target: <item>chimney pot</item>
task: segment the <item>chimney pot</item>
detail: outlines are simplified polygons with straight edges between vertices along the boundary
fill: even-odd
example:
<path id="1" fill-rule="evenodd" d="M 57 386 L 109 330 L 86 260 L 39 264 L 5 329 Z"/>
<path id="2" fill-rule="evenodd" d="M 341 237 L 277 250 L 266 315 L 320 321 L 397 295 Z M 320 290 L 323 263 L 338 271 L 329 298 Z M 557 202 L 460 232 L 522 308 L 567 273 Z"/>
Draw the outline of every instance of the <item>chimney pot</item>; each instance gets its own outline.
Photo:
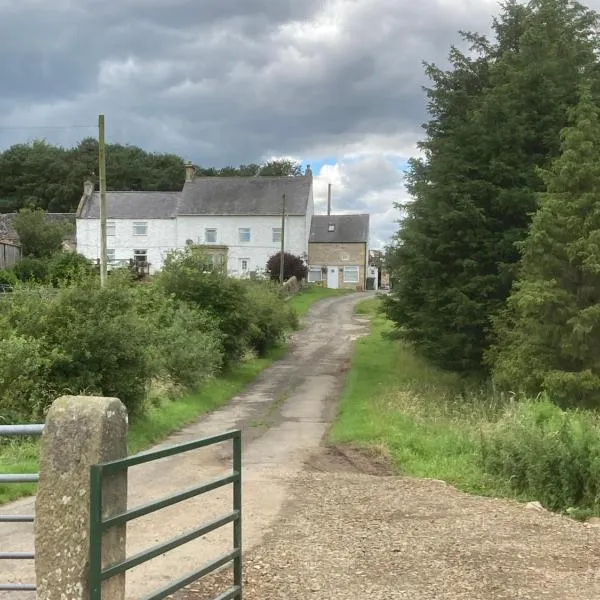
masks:
<path id="1" fill-rule="evenodd" d="M 313 173 L 312 172 L 311 165 L 309 164 L 307 164 L 305 172 L 306 177 L 307 176 L 312 177 Z"/>
<path id="2" fill-rule="evenodd" d="M 88 197 L 92 195 L 94 191 L 94 183 L 90 180 L 85 180 L 84 183 L 84 196 Z"/>
<path id="3" fill-rule="evenodd" d="M 195 170 L 195 169 L 191 161 L 187 161 L 185 165 L 186 178 L 185 179 L 186 182 L 192 182 L 194 178 Z"/>

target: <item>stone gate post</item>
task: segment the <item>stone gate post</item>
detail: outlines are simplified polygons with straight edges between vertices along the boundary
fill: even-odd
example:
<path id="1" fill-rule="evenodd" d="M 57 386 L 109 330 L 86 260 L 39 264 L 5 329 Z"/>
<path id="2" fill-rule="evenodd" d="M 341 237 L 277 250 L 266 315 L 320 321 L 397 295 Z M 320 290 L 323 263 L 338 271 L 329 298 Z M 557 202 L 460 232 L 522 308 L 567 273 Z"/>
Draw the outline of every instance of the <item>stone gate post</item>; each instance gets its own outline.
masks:
<path id="1" fill-rule="evenodd" d="M 88 600 L 88 577 L 90 493 L 90 466 L 97 463 L 122 458 L 127 455 L 127 411 L 117 398 L 63 396 L 55 401 L 49 410 L 41 441 L 40 478 L 35 511 L 35 568 L 38 600 Z M 103 512 L 105 517 L 124 512 L 127 507 L 127 473 L 123 472 L 107 478 L 103 489 Z M 125 558 L 125 526 L 112 528 L 103 538 L 103 564 L 120 561 Z M 125 574 L 108 580 L 103 587 L 103 597 L 107 600 L 123 600 L 125 592 Z"/>

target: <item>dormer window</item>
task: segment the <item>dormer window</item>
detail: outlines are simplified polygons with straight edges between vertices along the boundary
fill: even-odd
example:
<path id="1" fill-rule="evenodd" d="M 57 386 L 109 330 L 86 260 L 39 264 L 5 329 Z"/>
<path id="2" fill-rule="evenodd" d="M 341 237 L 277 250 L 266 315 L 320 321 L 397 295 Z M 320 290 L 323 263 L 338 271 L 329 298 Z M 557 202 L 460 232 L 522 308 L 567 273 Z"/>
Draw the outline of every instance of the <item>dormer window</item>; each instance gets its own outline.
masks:
<path id="1" fill-rule="evenodd" d="M 334 232 L 335 230 L 335 224 L 333 223 L 329 223 L 328 230 L 330 232 Z"/>

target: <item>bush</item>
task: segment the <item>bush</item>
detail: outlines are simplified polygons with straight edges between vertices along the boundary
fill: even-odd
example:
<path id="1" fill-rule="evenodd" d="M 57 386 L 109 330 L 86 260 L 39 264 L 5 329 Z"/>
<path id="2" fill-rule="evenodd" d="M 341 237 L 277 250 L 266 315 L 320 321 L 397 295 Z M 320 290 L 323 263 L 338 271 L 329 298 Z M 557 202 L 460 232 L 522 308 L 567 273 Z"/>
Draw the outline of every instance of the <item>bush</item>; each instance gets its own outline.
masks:
<path id="1" fill-rule="evenodd" d="M 15 275 L 14 271 L 5 269 L 0 269 L 0 285 L 8 285 L 12 286 L 16 285 L 18 280 L 16 275 Z"/>
<path id="2" fill-rule="evenodd" d="M 49 263 L 47 259 L 25 257 L 13 266 L 13 270 L 19 281 L 26 282 L 32 282 L 45 283 L 48 279 Z"/>
<path id="3" fill-rule="evenodd" d="M 148 349 L 148 353 L 152 360 L 155 377 L 169 379 L 172 383 L 190 388 L 196 388 L 207 378 L 216 374 L 223 364 L 223 336 L 214 319 L 207 313 L 190 304 L 165 295 L 155 286 L 138 286 L 136 290 L 136 305 L 138 313 L 144 320 L 152 336 L 151 344 Z"/>
<path id="4" fill-rule="evenodd" d="M 213 270 L 202 254 L 188 248 L 187 250 L 170 253 L 160 274 L 156 277 L 155 282 L 163 291 L 177 299 L 191 303 L 196 307 L 206 311 L 215 322 L 223 334 L 224 365 L 229 365 L 240 359 L 246 350 L 248 342 L 248 331 L 252 322 L 252 312 L 256 310 L 248 301 L 246 284 L 242 281 L 230 278 L 219 270 Z"/>
<path id="5" fill-rule="evenodd" d="M 55 398 L 49 383 L 49 372 L 52 365 L 52 361 L 59 358 L 58 351 L 47 353 L 41 341 L 11 332 L 6 338 L 0 340 L 0 354 L 3 358 L 0 362 L 0 404 L 1 422 L 5 424 L 41 419 L 45 409 Z"/>
<path id="6" fill-rule="evenodd" d="M 293 255 L 290 253 L 284 253 L 284 280 L 287 280 L 294 276 L 300 281 L 305 280 L 307 276 L 308 269 L 301 257 Z M 279 280 L 280 276 L 281 254 L 277 253 L 270 257 L 267 263 L 266 268 L 272 280 Z"/>
<path id="7" fill-rule="evenodd" d="M 501 477 L 518 493 L 536 499 L 550 509 L 563 511 L 573 508 L 594 510 L 600 506 L 600 425 L 596 414 L 576 411 L 563 411 L 547 399 L 518 405 L 482 436 L 482 459 L 484 469 L 490 474 Z"/>
<path id="8" fill-rule="evenodd" d="M 48 258 L 61 249 L 64 237 L 73 229 L 70 223 L 52 221 L 48 220 L 44 211 L 40 209 L 23 208 L 19 211 L 14 220 L 14 228 L 18 233 L 23 252 L 26 257 L 41 258 Z"/>
<path id="9" fill-rule="evenodd" d="M 146 385 L 151 375 L 151 362 L 146 351 L 150 338 L 148 328 L 134 310 L 134 297 L 131 289 L 120 286 L 101 289 L 94 285 L 60 289 L 56 295 L 43 296 L 44 288 L 16 290 L 7 301 L 0 320 L 0 339 L 14 351 L 14 368 L 18 368 L 18 349 L 26 343 L 22 340 L 35 341 L 35 355 L 43 366 L 44 390 L 51 390 L 52 394 L 42 394 L 42 406 L 38 409 L 35 396 L 26 382 L 30 371 L 25 363 L 22 378 L 17 377 L 16 371 L 9 371 L 21 387 L 17 397 L 25 401 L 28 397 L 30 418 L 44 410 L 54 396 L 66 393 L 79 393 L 119 397 L 132 414 L 141 409 L 145 395 Z M 2 408 L 4 412 L 5 401 L 2 397 Z"/>
<path id="10" fill-rule="evenodd" d="M 253 307 L 252 320 L 249 330 L 248 342 L 259 356 L 264 356 L 270 348 L 283 341 L 286 331 L 298 327 L 298 317 L 294 310 L 284 301 L 279 288 L 267 282 L 247 282 L 248 303 Z"/>
<path id="11" fill-rule="evenodd" d="M 74 252 L 59 252 L 52 257 L 48 265 L 48 281 L 55 287 L 73 284 L 86 278 L 93 274 L 93 269 L 88 259 L 82 255 Z"/>

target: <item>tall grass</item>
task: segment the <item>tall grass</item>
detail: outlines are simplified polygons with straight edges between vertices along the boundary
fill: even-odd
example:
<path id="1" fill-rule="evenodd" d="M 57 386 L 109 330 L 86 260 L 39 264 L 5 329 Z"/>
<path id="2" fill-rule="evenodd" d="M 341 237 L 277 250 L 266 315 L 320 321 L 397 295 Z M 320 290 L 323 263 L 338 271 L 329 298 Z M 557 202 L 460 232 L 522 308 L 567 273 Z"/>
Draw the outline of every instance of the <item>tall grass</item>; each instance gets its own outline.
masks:
<path id="1" fill-rule="evenodd" d="M 524 500 L 538 500 L 551 509 L 568 512 L 574 515 L 598 513 L 600 506 L 600 426 L 596 414 L 563 412 L 546 400 L 516 399 L 498 394 L 485 382 L 466 381 L 455 374 L 434 368 L 416 354 L 411 347 L 393 338 L 391 325 L 379 311 L 379 300 L 358 303 L 357 312 L 370 317 L 371 334 L 358 341 L 341 400 L 338 416 L 330 432 L 330 439 L 334 443 L 373 447 L 386 454 L 399 472 L 415 476 L 445 480 L 466 491 L 483 495 L 508 496 Z"/>

